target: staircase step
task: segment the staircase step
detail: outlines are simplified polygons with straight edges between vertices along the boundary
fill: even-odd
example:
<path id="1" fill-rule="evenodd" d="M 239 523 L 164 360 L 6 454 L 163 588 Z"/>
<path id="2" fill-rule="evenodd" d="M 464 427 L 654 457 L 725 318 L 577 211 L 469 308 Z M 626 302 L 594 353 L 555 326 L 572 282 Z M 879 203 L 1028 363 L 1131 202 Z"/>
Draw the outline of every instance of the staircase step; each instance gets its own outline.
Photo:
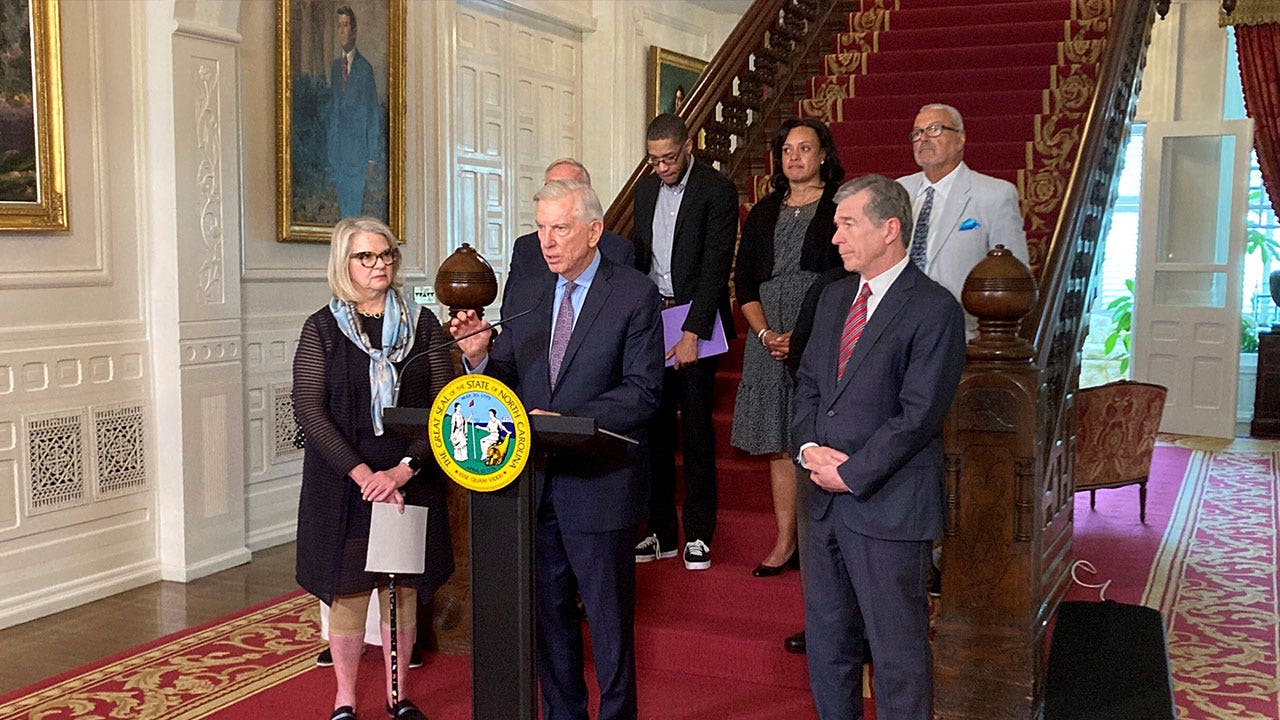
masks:
<path id="1" fill-rule="evenodd" d="M 877 33 L 841 33 L 836 36 L 835 52 L 857 51 L 870 42 L 880 52 L 908 51 L 922 53 L 926 59 L 937 49 L 965 47 L 969 48 L 990 47 L 1050 42 L 1068 41 L 1066 24 L 1062 21 L 1036 21 L 985 25 L 975 25 L 915 30 L 899 24 L 899 29 Z"/>
<path id="2" fill-rule="evenodd" d="M 755 578 L 749 573 L 770 549 L 774 533 L 772 516 L 759 513 L 721 512 L 716 537 L 712 545 L 712 567 L 703 571 L 687 571 L 679 558 L 637 565 L 637 664 L 642 667 L 671 668 L 674 662 L 692 674 L 801 688 L 809 686 L 804 659 L 784 652 L 782 640 L 803 627 L 803 605 L 797 572 L 789 571 L 773 578 Z M 769 608 L 768 617 L 761 617 L 761 607 Z M 732 656 L 732 664 L 722 661 Z"/>
<path id="3" fill-rule="evenodd" d="M 915 167 L 910 147 L 904 144 L 883 146 L 839 146 L 840 161 L 848 173 L 852 169 L 883 174 L 893 172 L 904 167 Z M 1026 166 L 1027 141 L 1005 142 L 970 142 L 965 144 L 965 162 L 974 167 L 1013 167 Z M 916 172 L 912 168 L 907 172 Z"/>
<path id="4" fill-rule="evenodd" d="M 940 102 L 957 108 L 964 115 L 994 115 L 1015 107 L 1020 115 L 1033 109 L 1040 113 L 1048 112 L 1045 107 L 1047 90 L 1030 89 L 979 93 L 969 93 L 962 90 L 927 94 L 896 95 L 875 97 L 859 97 L 832 101 L 835 106 L 831 108 L 833 122 L 856 121 L 862 118 L 902 118 L 904 122 L 910 122 L 922 105 L 931 102 Z M 800 101 L 796 112 L 803 117 L 813 117 L 816 113 L 805 109 L 806 101 Z"/>
<path id="5" fill-rule="evenodd" d="M 1027 65 L 1051 65 L 1059 62 L 1062 42 L 1043 42 L 1003 46 L 999 52 L 992 52 L 986 47 L 956 47 L 939 49 L 929 54 L 929 66 L 940 68 L 980 68 Z M 921 67 L 921 55 L 915 51 L 880 52 L 866 53 L 866 75 L 917 70 Z M 848 52 L 824 55 L 824 66 L 826 74 L 834 75 L 843 73 L 841 69 L 852 64 L 856 66 L 849 70 L 861 73 L 861 53 Z"/>
<path id="6" fill-rule="evenodd" d="M 910 144 L 907 136 L 912 126 L 914 114 L 910 117 L 900 118 L 880 118 L 849 122 L 836 122 L 829 126 L 837 146 L 870 145 L 890 145 L 898 143 L 909 150 Z M 1015 138 L 1019 139 L 1032 138 L 1035 126 L 1035 115 L 1007 115 L 975 116 L 962 112 L 966 135 L 969 142 Z"/>
<path id="7" fill-rule="evenodd" d="M 844 92 L 846 97 L 893 95 L 908 87 L 913 93 L 925 93 L 944 92 L 961 86 L 968 92 L 998 91 L 1013 88 L 1045 88 L 1054 74 L 1053 65 L 1025 65 L 1016 67 L 945 69 L 939 68 L 906 72 L 875 73 L 862 76 L 842 75 L 813 77 L 809 79 L 809 97 L 822 96 L 827 88 Z"/>
<path id="8" fill-rule="evenodd" d="M 952 29 L 978 20 L 993 24 L 1003 24 L 1052 21 L 1062 22 L 1070 19 L 1071 3 L 1060 0 L 1028 0 L 1023 2 L 1001 2 L 984 4 L 979 11 L 967 3 L 940 4 L 929 7 L 915 7 L 911 5 L 904 5 L 887 13 L 888 28 L 891 32 L 896 28 L 924 29 L 933 28 Z M 849 13 L 848 30 L 855 31 L 866 26 L 866 13 Z"/>

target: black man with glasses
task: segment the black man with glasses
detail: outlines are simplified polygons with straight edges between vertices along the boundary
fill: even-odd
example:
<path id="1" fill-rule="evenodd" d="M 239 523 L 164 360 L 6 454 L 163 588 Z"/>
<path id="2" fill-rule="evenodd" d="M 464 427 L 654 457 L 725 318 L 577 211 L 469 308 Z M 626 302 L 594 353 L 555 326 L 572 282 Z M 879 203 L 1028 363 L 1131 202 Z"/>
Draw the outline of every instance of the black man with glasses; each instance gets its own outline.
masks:
<path id="1" fill-rule="evenodd" d="M 679 524 L 676 507 L 675 454 L 679 427 L 686 493 L 683 507 L 684 565 L 692 571 L 710 568 L 710 549 L 716 524 L 717 486 L 713 416 L 716 357 L 698 358 L 697 341 L 710 339 L 718 315 L 728 339 L 735 337 L 728 288 L 738 224 L 738 193 L 731 181 L 707 163 L 692 158 L 693 142 L 682 118 L 666 112 L 650 122 L 646 132 L 647 161 L 654 171 L 636 186 L 633 236 L 637 268 L 656 282 L 665 308 L 690 304 L 680 341 L 666 349 L 670 366 L 665 370 L 661 403 L 649 429 L 651 456 L 651 505 L 643 540 L 635 547 L 636 562 L 647 562 L 676 556 Z"/>
<path id="2" fill-rule="evenodd" d="M 914 263 L 930 277 L 944 286 L 958 299 L 967 275 L 995 244 L 1002 244 L 1024 263 L 1028 263 L 1028 250 L 1017 190 L 1010 182 L 973 171 L 963 161 L 965 134 L 962 116 L 954 107 L 941 104 L 928 104 L 921 108 L 908 135 L 916 162 L 922 171 L 897 180 L 911 195 L 914 222 L 910 237 L 909 255 Z M 966 326 L 969 337 L 976 335 L 976 319 L 966 316 Z"/>

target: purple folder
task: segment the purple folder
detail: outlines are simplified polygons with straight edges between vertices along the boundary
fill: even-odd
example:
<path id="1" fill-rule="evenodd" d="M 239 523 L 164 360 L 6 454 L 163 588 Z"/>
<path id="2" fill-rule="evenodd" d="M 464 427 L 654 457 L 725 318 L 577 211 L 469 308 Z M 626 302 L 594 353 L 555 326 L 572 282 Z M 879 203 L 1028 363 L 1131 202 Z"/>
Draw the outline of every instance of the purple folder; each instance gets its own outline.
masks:
<path id="1" fill-rule="evenodd" d="M 682 327 L 687 317 L 691 305 L 687 303 L 682 305 L 675 306 L 662 311 L 664 330 L 664 353 L 681 340 L 683 333 Z M 708 340 L 698 339 L 698 357 L 703 358 L 725 353 L 728 349 L 727 341 L 721 318 L 718 311 L 715 316 L 712 337 Z M 667 367 L 674 366 L 674 359 L 669 359 L 664 362 Z"/>

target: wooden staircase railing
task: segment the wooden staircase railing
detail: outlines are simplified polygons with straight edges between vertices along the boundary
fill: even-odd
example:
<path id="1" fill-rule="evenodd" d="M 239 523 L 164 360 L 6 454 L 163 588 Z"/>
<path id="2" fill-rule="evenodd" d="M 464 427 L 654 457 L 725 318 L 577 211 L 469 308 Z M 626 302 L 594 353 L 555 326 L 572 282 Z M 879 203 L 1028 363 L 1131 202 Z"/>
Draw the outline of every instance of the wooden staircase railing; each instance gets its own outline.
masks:
<path id="1" fill-rule="evenodd" d="M 935 717 L 953 719 L 1034 718 L 1042 711 L 1049 625 L 1069 584 L 1072 543 L 1075 422 L 1073 398 L 1080 372 L 1080 351 L 1088 331 L 1088 312 L 1096 291 L 1108 213 L 1114 201 L 1124 145 L 1140 85 L 1153 16 L 1151 0 L 1116 3 L 1094 99 L 1085 122 L 1080 148 L 1046 257 L 1038 297 L 1022 323 L 1021 352 L 1011 332 L 1000 336 L 998 317 L 978 315 L 983 334 L 969 346 L 965 372 L 945 429 L 949 525 L 943 545 L 943 590 L 935 637 Z M 964 300 L 990 300 L 983 292 L 1013 298 L 1017 284 L 992 279 L 977 270 L 966 283 Z"/>
<path id="2" fill-rule="evenodd" d="M 680 114 L 693 136 L 702 138 L 694 154 L 700 159 L 717 164 L 731 178 L 741 182 L 739 168 L 745 164 L 753 136 L 763 132 L 763 119 L 777 115 L 780 103 L 789 101 L 789 97 L 777 89 L 789 87 L 802 65 L 800 60 L 809 56 L 815 43 L 830 39 L 823 29 L 827 19 L 840 3 L 830 0 L 756 0 L 723 44 L 692 89 Z M 605 228 L 624 236 L 630 236 L 633 222 L 635 185 L 650 171 L 647 164 L 641 161 L 617 194 L 604 219 Z"/>

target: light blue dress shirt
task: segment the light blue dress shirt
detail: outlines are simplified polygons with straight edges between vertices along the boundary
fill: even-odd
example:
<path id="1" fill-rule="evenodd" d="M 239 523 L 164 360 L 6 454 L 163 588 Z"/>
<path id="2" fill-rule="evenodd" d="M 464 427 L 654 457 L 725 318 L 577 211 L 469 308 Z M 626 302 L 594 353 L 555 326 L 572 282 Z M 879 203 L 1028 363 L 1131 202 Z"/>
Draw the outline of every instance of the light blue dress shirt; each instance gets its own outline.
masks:
<path id="1" fill-rule="evenodd" d="M 654 280 L 661 295 L 667 297 L 674 297 L 671 270 L 675 227 L 684 192 L 695 159 L 690 155 L 688 165 L 678 184 L 672 187 L 660 181 L 659 190 L 652 225 L 652 262 L 649 277 Z"/>

